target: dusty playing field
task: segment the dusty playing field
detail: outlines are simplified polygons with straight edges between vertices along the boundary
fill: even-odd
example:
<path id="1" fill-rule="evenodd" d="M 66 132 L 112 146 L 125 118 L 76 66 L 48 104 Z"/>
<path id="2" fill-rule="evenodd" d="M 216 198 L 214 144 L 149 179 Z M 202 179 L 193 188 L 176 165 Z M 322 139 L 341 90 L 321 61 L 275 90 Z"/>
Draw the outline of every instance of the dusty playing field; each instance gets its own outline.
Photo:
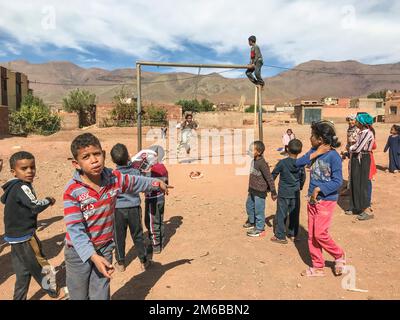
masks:
<path id="1" fill-rule="evenodd" d="M 169 164 L 170 183 L 175 187 L 167 198 L 165 216 L 167 243 L 164 252 L 153 257 L 155 262 L 151 269 L 142 273 L 130 238 L 128 238 L 128 257 L 129 265 L 124 273 L 115 273 L 111 282 L 112 299 L 400 299 L 400 208 L 399 189 L 400 175 L 389 174 L 382 171 L 389 159 L 382 151 L 389 132 L 390 125 L 376 125 L 378 149 L 375 156 L 379 168 L 373 187 L 373 204 L 375 219 L 363 222 L 356 221 L 354 217 L 346 216 L 341 208 L 346 206 L 348 199 L 344 197 L 336 209 L 331 232 L 334 238 L 347 252 L 348 263 L 355 267 L 357 288 L 368 290 L 368 293 L 350 292 L 343 289 L 341 284 L 342 278 L 335 277 L 328 267 L 325 278 L 306 279 L 299 274 L 310 261 L 307 246 L 307 220 L 305 194 L 308 184 L 309 176 L 302 195 L 301 230 L 303 241 L 298 244 L 279 245 L 271 242 L 272 228 L 267 226 L 267 236 L 263 238 L 248 238 L 242 226 L 246 219 L 244 205 L 247 194 L 248 175 L 235 175 L 235 169 L 241 166 L 233 164 Z M 0 139 L 0 154 L 5 160 L 5 167 L 0 175 L 1 184 L 10 178 L 8 163 L 9 156 L 15 151 L 22 150 L 32 151 L 36 155 L 38 170 L 34 186 L 39 197 L 52 196 L 57 199 L 56 205 L 40 214 L 38 235 L 43 243 L 43 250 L 53 265 L 58 266 L 60 283 L 65 283 L 65 270 L 63 266 L 63 241 L 65 233 L 62 200 L 63 188 L 72 175 L 69 147 L 72 138 L 83 131 L 59 133 L 49 137 L 10 138 Z M 136 149 L 136 137 L 132 134 L 133 128 L 109 128 L 88 130 L 99 136 L 105 150 L 109 152 L 113 144 L 119 142 L 126 144 L 133 154 Z M 0 259 L 0 299 L 11 299 L 15 280 L 12 269 L 10 255 L 10 246 L 5 245 L 1 236 Z M 267 150 L 265 157 L 272 167 L 282 156 L 275 150 L 281 146 L 281 135 L 286 128 L 282 126 L 264 125 Z M 305 152 L 309 147 L 309 126 L 292 125 L 293 132 L 303 141 Z M 30 299 L 49 299 L 32 280 L 29 295 Z M 198 180 L 190 180 L 189 173 L 194 170 L 202 171 L 205 177 Z M 268 198 L 266 216 L 274 214 L 277 205 Z M 341 141 L 345 142 L 346 125 L 338 125 L 337 130 Z M 0 235 L 4 235 L 3 210 L 0 206 Z M 343 167 L 347 179 L 347 161 Z"/>

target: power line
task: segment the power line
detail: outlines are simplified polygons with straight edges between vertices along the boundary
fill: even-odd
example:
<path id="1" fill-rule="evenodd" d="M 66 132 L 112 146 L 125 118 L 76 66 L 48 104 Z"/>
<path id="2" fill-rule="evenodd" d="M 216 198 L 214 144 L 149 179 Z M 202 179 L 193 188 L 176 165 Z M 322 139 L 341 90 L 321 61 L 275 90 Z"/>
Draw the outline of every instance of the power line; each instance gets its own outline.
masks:
<path id="1" fill-rule="evenodd" d="M 90 84 L 68 83 L 57 83 L 43 82 L 34 80 L 30 80 L 29 83 L 40 84 L 50 85 L 71 86 L 105 86 L 126 85 L 132 85 L 135 83 L 131 82 L 120 82 L 105 84 Z M 198 75 L 194 76 L 186 77 L 185 78 L 171 79 L 155 81 L 145 81 L 141 83 L 143 84 L 154 84 L 167 82 L 171 82 L 185 80 L 193 79 L 198 77 Z M 214 76 L 218 74 L 229 72 L 234 70 L 236 69 L 228 69 L 230 70 L 226 70 L 209 74 L 204 75 L 200 75 L 200 77 L 209 77 Z"/>
<path id="2" fill-rule="evenodd" d="M 353 73 L 328 71 L 318 70 L 313 70 L 296 68 L 292 68 L 273 65 L 269 65 L 265 64 L 264 66 L 266 67 L 284 70 L 291 71 L 301 72 L 315 74 L 328 74 L 332 75 L 353 76 L 400 76 L 400 73 Z M 38 84 L 48 85 L 69 86 L 78 86 L 99 87 L 103 87 L 121 85 L 134 85 L 134 82 L 119 82 L 104 84 L 70 83 L 61 83 L 43 82 L 34 80 L 30 80 L 29 83 Z M 182 78 L 162 80 L 156 81 L 143 81 L 142 84 L 154 84 L 170 82 L 174 82 L 193 79 L 201 77 L 211 77 L 220 74 L 232 71 L 236 69 L 230 69 L 222 71 L 204 75 L 199 75 Z"/>
<path id="3" fill-rule="evenodd" d="M 265 65 L 267 64 L 263 65 L 267 67 L 273 68 L 291 71 L 305 72 L 308 73 L 328 74 L 339 75 L 363 76 L 400 76 L 400 73 L 389 73 L 391 74 L 385 73 L 356 73 L 336 72 L 331 71 L 313 70 L 294 68 L 285 67 L 273 65 Z"/>

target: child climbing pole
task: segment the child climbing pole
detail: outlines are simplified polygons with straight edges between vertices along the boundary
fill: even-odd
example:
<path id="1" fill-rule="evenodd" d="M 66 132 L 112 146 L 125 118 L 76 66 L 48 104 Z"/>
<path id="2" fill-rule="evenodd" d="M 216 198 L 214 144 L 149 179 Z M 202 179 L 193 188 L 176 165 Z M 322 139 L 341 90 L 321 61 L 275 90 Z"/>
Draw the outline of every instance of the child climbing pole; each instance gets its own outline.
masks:
<path id="1" fill-rule="evenodd" d="M 256 37 L 253 35 L 248 38 L 248 42 L 251 48 L 250 53 L 250 63 L 249 67 L 246 71 L 246 75 L 249 79 L 250 81 L 256 85 L 260 85 L 262 88 L 265 84 L 261 76 L 261 70 L 263 63 L 263 58 L 259 47 L 256 43 Z"/>

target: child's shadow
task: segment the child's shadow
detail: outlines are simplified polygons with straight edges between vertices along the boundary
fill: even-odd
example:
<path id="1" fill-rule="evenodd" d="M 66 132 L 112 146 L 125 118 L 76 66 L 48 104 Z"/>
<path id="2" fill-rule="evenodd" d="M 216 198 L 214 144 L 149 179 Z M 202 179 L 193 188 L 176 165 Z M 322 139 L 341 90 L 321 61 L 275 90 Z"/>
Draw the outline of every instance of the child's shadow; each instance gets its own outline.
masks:
<path id="1" fill-rule="evenodd" d="M 294 243 L 299 255 L 304 263 L 305 264 L 310 266 L 312 265 L 311 258 L 308 245 L 308 231 L 304 229 L 304 228 L 301 224 L 299 227 L 298 236 L 300 239 L 299 241 L 295 241 Z"/>
<path id="2" fill-rule="evenodd" d="M 148 270 L 137 275 L 133 277 L 121 288 L 114 293 L 112 297 L 113 300 L 144 300 L 154 286 L 161 277 L 169 270 L 178 266 L 186 263 L 190 264 L 193 259 L 182 259 L 177 261 L 176 261 L 163 265 L 157 262 L 153 262 L 151 266 Z"/>
<path id="3" fill-rule="evenodd" d="M 175 216 L 173 217 L 172 217 L 168 220 L 164 222 L 164 238 L 163 247 L 165 248 L 168 243 L 173 236 L 176 232 L 178 228 L 182 225 L 183 221 L 183 217 L 181 216 Z M 138 257 L 137 252 L 134 246 L 128 251 L 128 252 L 126 256 L 126 265 L 128 265 Z M 152 259 L 153 254 L 152 253 L 152 249 L 148 247 L 148 253 L 151 259 Z M 148 239 L 148 232 L 144 232 L 144 239 Z"/>
<path id="4" fill-rule="evenodd" d="M 312 267 L 312 262 L 310 253 L 308 245 L 308 231 L 306 231 L 302 225 L 300 225 L 298 234 L 301 240 L 299 241 L 295 241 L 295 246 L 298 251 L 299 254 L 304 263 L 305 264 L 311 267 Z M 334 267 L 334 262 L 332 261 L 325 261 L 325 266 L 332 269 L 332 272 Z"/>
<path id="5" fill-rule="evenodd" d="M 66 286 L 66 271 L 65 262 L 64 260 L 61 264 L 61 265 L 55 267 L 56 275 L 56 282 L 59 289 L 60 289 Z M 46 292 L 44 290 L 40 289 L 29 299 L 32 300 L 39 300 L 46 295 Z"/>
<path id="6" fill-rule="evenodd" d="M 63 240 L 65 239 L 65 233 L 54 236 L 55 237 L 41 241 L 43 252 L 47 259 L 53 258 L 57 256 L 63 248 Z M 14 274 L 11 257 L 11 252 L 10 252 L 0 257 L 0 285 L 6 281 L 10 277 Z M 62 242 L 62 245 L 57 244 Z"/>

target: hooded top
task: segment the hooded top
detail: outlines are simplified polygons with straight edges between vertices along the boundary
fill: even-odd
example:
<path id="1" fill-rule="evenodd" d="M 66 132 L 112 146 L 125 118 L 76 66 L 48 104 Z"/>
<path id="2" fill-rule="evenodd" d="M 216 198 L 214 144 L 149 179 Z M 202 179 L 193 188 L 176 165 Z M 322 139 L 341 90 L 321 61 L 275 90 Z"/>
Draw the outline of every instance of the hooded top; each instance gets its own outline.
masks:
<path id="1" fill-rule="evenodd" d="M 5 236 L 5 241 L 12 243 L 17 243 L 26 241 L 30 239 L 34 233 L 37 227 L 37 215 L 48 207 L 51 203 L 50 199 L 46 198 L 42 200 L 37 200 L 35 192 L 31 184 L 18 179 L 12 179 L 2 186 L 4 193 L 1 198 L 1 202 L 5 205 L 4 214 Z"/>
<path id="2" fill-rule="evenodd" d="M 305 172 L 303 167 L 300 168 L 296 166 L 296 160 L 289 157 L 282 160 L 280 160 L 272 172 L 272 175 L 275 180 L 278 175 L 281 177 L 279 179 L 278 196 L 284 198 L 296 198 L 299 196 L 305 182 Z"/>

